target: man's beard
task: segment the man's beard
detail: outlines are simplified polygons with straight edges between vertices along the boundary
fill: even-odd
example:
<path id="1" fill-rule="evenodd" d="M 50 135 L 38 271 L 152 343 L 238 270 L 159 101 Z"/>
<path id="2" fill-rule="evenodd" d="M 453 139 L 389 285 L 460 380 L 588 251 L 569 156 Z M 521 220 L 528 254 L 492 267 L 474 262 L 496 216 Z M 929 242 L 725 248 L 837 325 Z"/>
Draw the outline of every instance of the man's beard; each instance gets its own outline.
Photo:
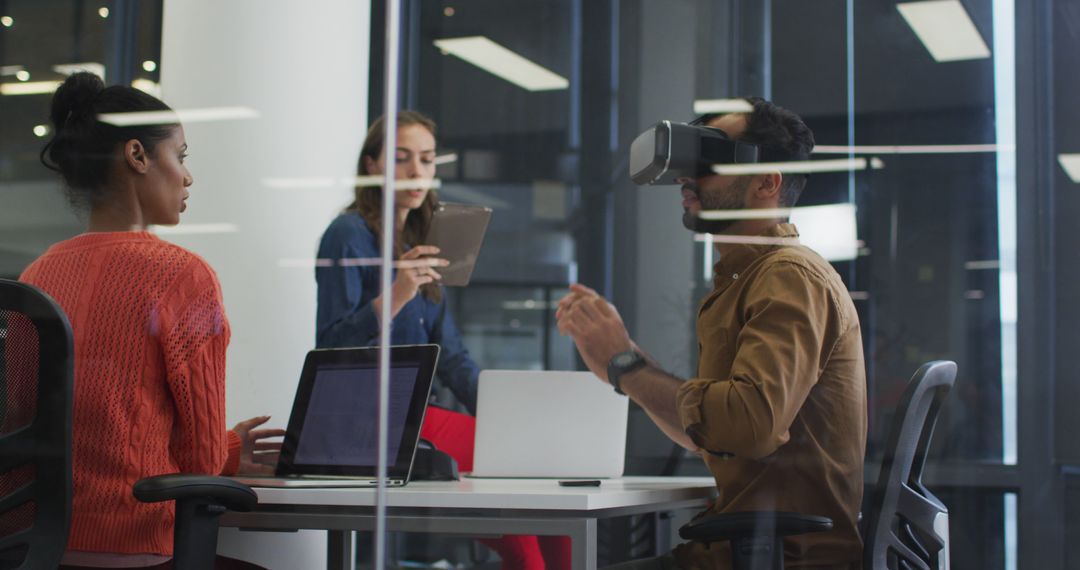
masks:
<path id="1" fill-rule="evenodd" d="M 751 177 L 739 177 L 727 188 L 720 192 L 710 195 L 703 194 L 697 184 L 689 184 L 682 187 L 692 191 L 696 195 L 701 206 L 701 211 L 720 210 L 734 210 L 743 209 L 743 197 L 751 181 Z M 696 233 L 722 234 L 740 219 L 710 220 L 703 219 L 689 210 L 685 210 L 682 219 L 684 227 Z"/>

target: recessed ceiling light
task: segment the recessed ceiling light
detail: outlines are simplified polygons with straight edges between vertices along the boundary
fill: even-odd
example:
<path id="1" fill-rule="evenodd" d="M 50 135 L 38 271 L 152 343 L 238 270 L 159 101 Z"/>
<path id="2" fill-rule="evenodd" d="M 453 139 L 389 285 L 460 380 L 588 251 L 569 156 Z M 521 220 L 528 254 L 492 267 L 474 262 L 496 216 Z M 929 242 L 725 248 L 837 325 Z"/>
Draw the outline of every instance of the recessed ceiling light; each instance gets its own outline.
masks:
<path id="1" fill-rule="evenodd" d="M 455 15 L 455 10 L 453 7 L 447 6 L 449 7 L 444 8 L 443 12 L 445 17 L 451 17 Z"/>
<path id="2" fill-rule="evenodd" d="M 13 18 L 9 16 L 2 16 L 0 19 L 0 25 L 2 25 L 9 28 L 13 26 L 14 22 Z"/>
<path id="3" fill-rule="evenodd" d="M 1059 154 L 1058 159 L 1059 163 L 1071 180 L 1075 183 L 1080 183 L 1080 154 Z"/>
<path id="4" fill-rule="evenodd" d="M 48 126 L 41 124 L 34 126 L 33 130 L 34 134 L 38 137 L 43 137 L 47 135 L 49 131 Z"/>
<path id="5" fill-rule="evenodd" d="M 98 10 L 98 15 L 102 18 L 104 19 L 109 17 L 110 13 L 110 11 L 108 7 L 100 7 Z"/>
<path id="6" fill-rule="evenodd" d="M 61 81 L 40 81 L 38 82 L 10 83 L 4 83 L 0 84 L 0 95 L 20 95 L 51 94 L 61 85 Z"/>
<path id="7" fill-rule="evenodd" d="M 27 82 L 31 77 L 29 72 L 25 70 L 20 70 L 15 73 L 15 77 L 20 81 Z"/>
<path id="8" fill-rule="evenodd" d="M 900 13 L 936 61 L 945 62 L 989 58 L 991 52 L 965 9 L 959 0 L 933 0 L 927 1 L 901 3 L 896 5 Z"/>
<path id="9" fill-rule="evenodd" d="M 471 36 L 458 38 L 434 40 L 434 45 L 444 53 L 453 55 L 529 91 L 541 91 L 567 89 L 569 85 L 569 80 L 543 67 L 484 36 Z"/>
<path id="10" fill-rule="evenodd" d="M 145 71 L 150 72 L 154 72 L 157 68 L 157 63 L 151 60 L 147 60 L 142 62 L 142 67 Z"/>

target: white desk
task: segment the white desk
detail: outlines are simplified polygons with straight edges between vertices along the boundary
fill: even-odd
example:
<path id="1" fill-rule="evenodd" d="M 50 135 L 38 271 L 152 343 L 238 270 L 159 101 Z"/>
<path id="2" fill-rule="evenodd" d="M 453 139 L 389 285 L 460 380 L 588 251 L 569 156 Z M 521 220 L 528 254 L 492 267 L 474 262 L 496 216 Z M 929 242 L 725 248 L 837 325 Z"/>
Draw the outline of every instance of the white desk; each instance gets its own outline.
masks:
<path id="1" fill-rule="evenodd" d="M 626 477 L 603 481 L 600 487 L 559 487 L 556 480 L 522 479 L 464 479 L 451 482 L 411 482 L 406 487 L 390 489 L 387 494 L 387 531 L 490 535 L 512 534 L 569 536 L 571 540 L 573 568 L 577 570 L 595 570 L 597 519 L 704 506 L 716 493 L 714 480 L 706 478 Z M 266 530 L 321 529 L 328 530 L 328 569 L 352 569 L 352 530 L 374 530 L 374 489 L 307 489 L 256 488 L 260 504 L 250 513 L 228 513 L 221 518 L 221 526 Z"/>

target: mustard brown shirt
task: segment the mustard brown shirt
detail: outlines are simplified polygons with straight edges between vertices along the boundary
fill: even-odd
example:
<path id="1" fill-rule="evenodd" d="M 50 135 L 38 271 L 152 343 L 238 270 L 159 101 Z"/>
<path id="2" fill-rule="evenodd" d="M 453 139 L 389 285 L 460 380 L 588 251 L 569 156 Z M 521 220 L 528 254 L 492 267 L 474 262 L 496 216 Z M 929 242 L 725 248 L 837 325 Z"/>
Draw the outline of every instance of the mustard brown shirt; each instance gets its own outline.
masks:
<path id="1" fill-rule="evenodd" d="M 863 466 L 867 424 L 865 371 L 859 320 L 849 293 L 835 270 L 815 252 L 798 244 L 798 233 L 792 224 L 778 224 L 763 235 L 765 244 L 738 245 L 715 265 L 714 289 L 701 303 L 696 327 L 700 354 L 697 377 L 686 382 L 677 393 L 677 404 L 684 429 L 701 449 L 705 462 L 716 480 L 719 496 L 709 512 L 786 511 L 827 516 L 834 520 L 834 531 L 791 537 L 785 541 L 786 568 L 860 568 L 862 547 L 856 524 L 862 496 Z M 674 553 L 683 568 L 725 568 L 731 564 L 727 541 L 707 549 L 701 544 L 681 544 Z"/>

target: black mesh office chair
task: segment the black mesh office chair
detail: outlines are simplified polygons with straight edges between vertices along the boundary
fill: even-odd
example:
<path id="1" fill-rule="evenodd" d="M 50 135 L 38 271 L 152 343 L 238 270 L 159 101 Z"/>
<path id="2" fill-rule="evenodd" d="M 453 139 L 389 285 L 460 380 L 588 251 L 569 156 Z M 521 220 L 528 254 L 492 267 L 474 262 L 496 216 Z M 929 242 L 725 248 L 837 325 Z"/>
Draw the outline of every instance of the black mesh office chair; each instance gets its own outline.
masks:
<path id="1" fill-rule="evenodd" d="M 71 327 L 66 317 L 54 301 L 29 286 L 0 279 L 0 407 L 0 497 L 0 568 L 37 569 L 59 566 L 68 537 L 72 488 L 71 469 L 71 437 L 73 394 L 73 353 Z"/>
<path id="2" fill-rule="evenodd" d="M 864 570 L 926 570 L 948 567 L 948 526 L 947 507 L 923 486 L 921 480 L 927 451 L 939 411 L 955 380 L 957 364 L 947 361 L 935 361 L 923 365 L 911 379 L 897 407 L 885 447 L 886 452 L 876 486 L 869 490 L 867 515 L 864 520 Z M 710 515 L 690 522 L 680 529 L 681 538 L 707 543 L 731 540 L 733 569 L 738 570 L 781 570 L 783 566 L 783 537 L 830 530 L 833 522 L 827 518 L 795 513 L 771 512 L 739 512 Z"/>
<path id="3" fill-rule="evenodd" d="M 61 308 L 45 294 L 28 284 L 0 279 L 0 407 L 0 509 L 0 569 L 32 569 L 55 568 L 60 562 L 68 539 L 72 485 L 71 465 L 74 356 L 71 326 Z M 227 510 L 251 510 L 258 498 L 249 487 L 222 477 L 170 474 L 140 480 L 134 486 L 135 497 L 144 502 L 177 500 L 174 542 L 174 567 L 178 570 L 203 570 L 213 567 L 216 554 L 218 516 Z"/>

